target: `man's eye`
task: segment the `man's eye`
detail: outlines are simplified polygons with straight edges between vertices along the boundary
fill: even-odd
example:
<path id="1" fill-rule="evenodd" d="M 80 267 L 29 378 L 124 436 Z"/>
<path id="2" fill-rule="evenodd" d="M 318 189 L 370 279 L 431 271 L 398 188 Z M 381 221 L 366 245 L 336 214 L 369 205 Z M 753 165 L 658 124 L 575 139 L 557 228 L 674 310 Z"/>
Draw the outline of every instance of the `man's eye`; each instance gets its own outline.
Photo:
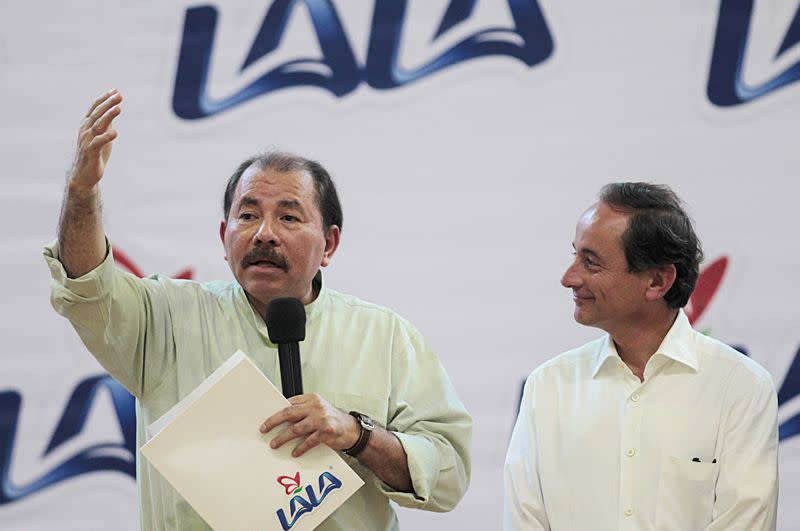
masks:
<path id="1" fill-rule="evenodd" d="M 582 258 L 582 262 L 585 267 L 590 268 L 596 267 L 600 265 L 591 258 L 587 256 L 583 256 Z M 577 251 L 574 251 L 571 253 L 573 257 L 577 257 L 578 255 Z"/>
<path id="2" fill-rule="evenodd" d="M 282 221 L 283 220 L 289 222 L 294 222 L 298 221 L 298 218 L 292 215 L 288 214 L 281 216 Z"/>
<path id="3" fill-rule="evenodd" d="M 239 215 L 239 219 L 242 220 L 246 221 L 253 220 L 255 217 L 252 213 L 248 212 L 244 212 Z"/>

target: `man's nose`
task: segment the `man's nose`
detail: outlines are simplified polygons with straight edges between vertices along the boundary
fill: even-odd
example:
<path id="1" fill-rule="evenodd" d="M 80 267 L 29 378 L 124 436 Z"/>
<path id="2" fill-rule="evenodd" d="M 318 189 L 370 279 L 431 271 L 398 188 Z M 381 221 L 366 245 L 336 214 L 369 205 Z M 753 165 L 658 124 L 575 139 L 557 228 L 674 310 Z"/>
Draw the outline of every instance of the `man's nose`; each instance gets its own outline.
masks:
<path id="1" fill-rule="evenodd" d="M 579 286 L 580 282 L 580 277 L 576 274 L 575 270 L 576 262 L 572 262 L 564 273 L 561 279 L 561 285 L 567 288 L 575 288 Z"/>
<path id="2" fill-rule="evenodd" d="M 280 240 L 273 223 L 265 219 L 260 225 L 254 236 L 256 240 L 262 243 L 268 243 L 276 246 L 280 244 Z"/>

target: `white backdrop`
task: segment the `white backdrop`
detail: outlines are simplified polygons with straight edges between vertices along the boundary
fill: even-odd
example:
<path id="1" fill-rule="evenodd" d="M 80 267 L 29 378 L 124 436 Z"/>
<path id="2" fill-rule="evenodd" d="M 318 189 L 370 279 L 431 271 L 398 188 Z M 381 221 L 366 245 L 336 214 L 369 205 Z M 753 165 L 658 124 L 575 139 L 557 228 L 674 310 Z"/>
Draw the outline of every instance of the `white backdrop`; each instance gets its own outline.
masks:
<path id="1" fill-rule="evenodd" d="M 135 484 L 117 415 L 106 386 L 70 409 L 67 402 L 79 383 L 102 373 L 69 326 L 48 305 L 48 275 L 40 248 L 54 237 L 65 174 L 72 158 L 77 128 L 88 104 L 102 91 L 116 86 L 126 95 L 117 140 L 103 185 L 106 230 L 114 244 L 144 273 L 176 274 L 189 267 L 198 281 L 230 277 L 218 237 L 223 182 L 243 158 L 268 147 L 284 148 L 322 161 L 338 183 L 345 213 L 343 242 L 325 276 L 329 286 L 393 308 L 417 324 L 439 355 L 475 420 L 472 484 L 456 511 L 442 515 L 403 510 L 399 513 L 404 529 L 498 529 L 500 524 L 502 463 L 523 378 L 541 362 L 600 334 L 573 323 L 571 295 L 558 281 L 569 261 L 575 222 L 603 184 L 616 180 L 646 180 L 670 184 L 688 203 L 709 262 L 725 256 L 729 264 L 718 290 L 695 326 L 742 348 L 770 371 L 781 393 L 781 423 L 799 413 L 800 375 L 786 377 L 800 346 L 796 277 L 800 267 L 797 166 L 800 84 L 793 83 L 800 68 L 800 1 L 676 0 L 671 2 L 550 0 L 409 0 L 405 14 L 400 0 L 214 1 L 210 3 L 104 0 L 57 2 L 4 1 L 0 7 L 1 258 L 5 285 L 0 303 L 0 529 L 137 529 Z M 800 437 L 793 437 L 788 422 L 781 445 L 780 529 L 800 529 Z M 334 67 L 300 62 L 283 70 L 335 77 L 340 96 L 304 82 L 265 92 L 260 77 L 286 62 L 325 54 Z M 264 45 L 275 32 L 256 38 L 269 7 L 292 5 L 278 48 L 240 69 L 253 43 Z M 379 66 L 393 60 L 385 32 L 402 20 L 394 88 Z M 216 33 L 183 33 L 187 13 L 217 18 Z M 187 48 L 184 76 L 196 71 L 205 85 L 180 84 L 178 57 Z M 488 28 L 513 28 L 516 15 L 517 30 L 484 33 L 477 48 L 451 48 Z M 207 101 L 192 107 L 209 116 L 184 117 L 198 86 Z M 338 16 L 346 40 L 333 40 L 330 23 L 330 7 Z M 211 45 L 211 67 L 204 72 L 196 46 Z M 443 55 L 435 72 L 412 72 Z M 252 95 L 245 101 L 220 104 L 236 94 Z M 464 50 L 461 63 L 447 64 L 458 50 Z M 498 52 L 471 58 L 476 49 Z"/>

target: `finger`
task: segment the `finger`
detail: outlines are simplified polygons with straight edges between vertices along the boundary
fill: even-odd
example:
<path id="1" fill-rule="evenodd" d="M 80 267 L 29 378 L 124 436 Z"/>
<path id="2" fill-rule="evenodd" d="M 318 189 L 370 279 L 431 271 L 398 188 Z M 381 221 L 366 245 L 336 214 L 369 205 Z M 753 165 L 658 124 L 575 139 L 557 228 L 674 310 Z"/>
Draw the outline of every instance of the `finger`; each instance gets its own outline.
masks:
<path id="1" fill-rule="evenodd" d="M 119 92 L 115 92 L 95 107 L 89 116 L 85 119 L 84 123 L 86 127 L 92 127 L 99 118 L 111 107 L 118 104 L 122 101 L 122 96 Z"/>
<path id="2" fill-rule="evenodd" d="M 117 92 L 108 97 L 105 101 L 101 102 L 92 112 L 87 119 L 88 123 L 93 125 L 96 121 L 100 119 L 107 110 L 112 107 L 119 104 L 122 100 L 122 95 Z"/>
<path id="3" fill-rule="evenodd" d="M 261 426 L 259 430 L 263 433 L 267 433 L 277 426 L 286 422 L 291 422 L 295 423 L 302 420 L 306 415 L 303 409 L 297 406 L 289 406 L 268 418 Z"/>
<path id="4" fill-rule="evenodd" d="M 315 393 L 304 393 L 306 394 L 296 395 L 288 398 L 289 403 L 296 406 L 305 405 L 310 405 L 321 404 L 324 400 L 319 394 Z"/>
<path id="5" fill-rule="evenodd" d="M 292 456 L 296 458 L 301 456 L 308 451 L 317 446 L 323 442 L 323 438 L 320 432 L 315 432 L 308 437 L 292 451 Z"/>
<path id="6" fill-rule="evenodd" d="M 91 129 L 94 134 L 99 135 L 104 133 L 111 123 L 121 112 L 121 106 L 117 104 L 108 109 L 92 126 Z"/>
<path id="7" fill-rule="evenodd" d="M 297 438 L 306 436 L 313 431 L 313 427 L 307 422 L 303 422 L 297 423 L 291 425 L 272 440 L 270 443 L 271 448 L 276 449 L 278 448 L 287 442 Z"/>
<path id="8" fill-rule="evenodd" d="M 299 405 L 304 403 L 307 402 L 308 396 L 309 395 L 303 394 L 299 395 L 297 395 L 293 396 L 288 399 L 289 403 L 293 405 Z"/>
<path id="9" fill-rule="evenodd" d="M 107 144 L 113 141 L 117 136 L 117 131 L 113 129 L 110 129 L 104 133 L 93 138 L 86 149 L 93 151 L 101 149 Z"/>
<path id="10" fill-rule="evenodd" d="M 100 105 L 104 101 L 110 96 L 116 92 L 118 92 L 117 89 L 112 89 L 105 92 L 100 96 L 93 102 L 84 117 L 89 117 L 98 105 Z"/>

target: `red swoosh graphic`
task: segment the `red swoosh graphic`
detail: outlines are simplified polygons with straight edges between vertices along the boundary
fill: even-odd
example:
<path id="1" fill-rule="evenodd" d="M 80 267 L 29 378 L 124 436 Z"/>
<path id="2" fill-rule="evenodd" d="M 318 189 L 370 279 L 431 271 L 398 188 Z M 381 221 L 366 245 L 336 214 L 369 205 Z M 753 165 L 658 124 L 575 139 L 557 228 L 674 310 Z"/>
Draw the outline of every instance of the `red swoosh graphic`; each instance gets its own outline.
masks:
<path id="1" fill-rule="evenodd" d="M 685 311 L 689 320 L 692 325 L 700 319 L 721 284 L 724 275 L 728 265 L 728 258 L 724 256 L 717 259 L 701 270 L 695 289 L 690 298 Z"/>
<path id="2" fill-rule="evenodd" d="M 117 264 L 118 265 L 140 278 L 146 276 L 143 272 L 128 255 L 121 250 L 115 247 L 114 250 L 114 259 Z M 185 268 L 171 277 L 174 279 L 184 279 L 189 280 L 193 278 L 194 272 L 192 268 Z"/>

